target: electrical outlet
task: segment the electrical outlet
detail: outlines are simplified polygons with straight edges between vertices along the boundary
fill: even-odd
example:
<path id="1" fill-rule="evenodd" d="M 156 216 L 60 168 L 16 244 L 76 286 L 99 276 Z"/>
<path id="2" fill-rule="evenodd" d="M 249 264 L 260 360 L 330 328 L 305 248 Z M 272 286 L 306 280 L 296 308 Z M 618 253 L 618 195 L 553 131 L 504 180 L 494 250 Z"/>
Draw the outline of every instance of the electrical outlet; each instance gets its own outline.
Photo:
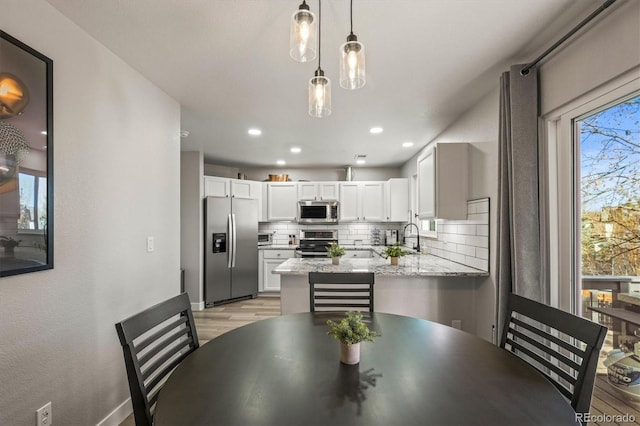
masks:
<path id="1" fill-rule="evenodd" d="M 52 426 L 52 404 L 53 403 L 49 402 L 36 411 L 36 426 Z"/>
<path id="2" fill-rule="evenodd" d="M 461 330 L 461 320 L 452 320 L 452 327 L 457 329 L 460 330 Z"/>
<path id="3" fill-rule="evenodd" d="M 147 252 L 153 252 L 154 250 L 154 237 L 150 236 L 148 237 L 147 238 Z"/>

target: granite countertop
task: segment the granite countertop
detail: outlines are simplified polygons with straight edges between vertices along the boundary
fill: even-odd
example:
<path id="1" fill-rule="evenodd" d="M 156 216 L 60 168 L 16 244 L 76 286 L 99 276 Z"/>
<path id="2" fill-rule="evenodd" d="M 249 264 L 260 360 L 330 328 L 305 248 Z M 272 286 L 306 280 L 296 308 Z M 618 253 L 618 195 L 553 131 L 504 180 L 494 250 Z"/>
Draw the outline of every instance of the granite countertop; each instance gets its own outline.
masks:
<path id="1" fill-rule="evenodd" d="M 354 259 L 354 258 L 341 259 L 340 265 L 332 265 L 331 259 L 299 258 L 288 259 L 273 270 L 273 274 L 290 275 L 304 275 L 310 272 L 373 272 L 378 275 L 385 276 L 489 276 L 488 272 L 473 268 L 432 255 L 408 255 L 400 258 L 398 266 L 391 266 L 389 260 L 379 257 Z"/>

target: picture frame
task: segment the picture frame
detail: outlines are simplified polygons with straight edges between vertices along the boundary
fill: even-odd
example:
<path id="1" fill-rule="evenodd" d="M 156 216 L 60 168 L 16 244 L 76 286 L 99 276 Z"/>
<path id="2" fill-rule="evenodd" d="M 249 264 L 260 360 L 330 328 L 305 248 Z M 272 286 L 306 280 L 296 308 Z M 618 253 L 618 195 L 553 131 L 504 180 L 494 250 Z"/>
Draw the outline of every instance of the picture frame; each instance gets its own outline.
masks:
<path id="1" fill-rule="evenodd" d="M 0 277 L 4 277 L 45 270 L 53 268 L 53 123 L 53 63 L 51 59 L 0 29 Z"/>

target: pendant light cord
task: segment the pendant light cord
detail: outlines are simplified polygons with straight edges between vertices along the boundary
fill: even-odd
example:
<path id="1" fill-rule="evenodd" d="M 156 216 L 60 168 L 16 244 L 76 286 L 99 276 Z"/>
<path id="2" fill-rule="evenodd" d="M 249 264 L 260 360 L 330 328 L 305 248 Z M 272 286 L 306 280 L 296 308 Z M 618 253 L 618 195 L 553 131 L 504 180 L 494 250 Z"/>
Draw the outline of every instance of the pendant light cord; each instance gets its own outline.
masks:
<path id="1" fill-rule="evenodd" d="M 321 0 L 318 0 L 319 6 L 319 20 L 318 25 L 319 23 L 318 34 L 318 70 L 321 70 Z"/>
<path id="2" fill-rule="evenodd" d="M 353 35 L 353 0 L 350 0 L 350 34 Z"/>

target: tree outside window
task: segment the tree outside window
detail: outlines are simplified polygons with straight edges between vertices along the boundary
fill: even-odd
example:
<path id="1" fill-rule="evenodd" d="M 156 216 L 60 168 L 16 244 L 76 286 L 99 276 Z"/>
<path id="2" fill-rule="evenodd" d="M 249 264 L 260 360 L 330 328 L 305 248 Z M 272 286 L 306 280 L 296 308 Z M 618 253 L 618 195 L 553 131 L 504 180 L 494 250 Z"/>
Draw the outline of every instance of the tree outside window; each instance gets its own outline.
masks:
<path id="1" fill-rule="evenodd" d="M 577 133 L 580 138 L 582 219 L 582 275 L 591 275 L 640 276 L 640 95 L 639 95 L 582 119 L 577 122 Z"/>

